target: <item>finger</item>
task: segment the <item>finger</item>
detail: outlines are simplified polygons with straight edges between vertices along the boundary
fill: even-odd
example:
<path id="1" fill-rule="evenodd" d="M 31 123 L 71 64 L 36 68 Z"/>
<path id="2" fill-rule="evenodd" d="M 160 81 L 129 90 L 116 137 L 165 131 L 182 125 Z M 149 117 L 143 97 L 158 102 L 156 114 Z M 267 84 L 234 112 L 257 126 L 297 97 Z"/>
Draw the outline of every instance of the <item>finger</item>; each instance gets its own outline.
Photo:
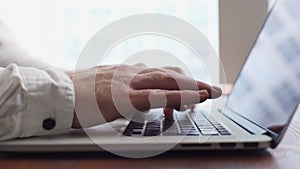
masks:
<path id="1" fill-rule="evenodd" d="M 147 66 L 147 65 L 143 63 L 140 63 L 133 65 L 137 67 L 146 68 Z"/>
<path id="2" fill-rule="evenodd" d="M 183 71 L 184 70 L 178 67 L 161 67 L 159 68 L 146 68 L 139 72 L 139 74 L 157 73 L 167 73 L 165 74 L 172 73 L 176 73 L 184 75 L 186 73 Z"/>
<path id="3" fill-rule="evenodd" d="M 164 108 L 164 114 L 166 119 L 173 120 L 173 109 L 169 108 Z"/>
<path id="4" fill-rule="evenodd" d="M 214 86 L 209 85 L 203 82 L 197 81 L 197 85 L 199 90 L 207 90 L 209 94 L 209 98 L 213 99 L 216 98 L 220 97 L 222 95 L 222 91 L 221 88 Z"/>
<path id="5" fill-rule="evenodd" d="M 170 70 L 176 72 L 180 74 L 185 74 L 184 70 L 178 67 L 171 67 L 167 66 L 169 67 L 161 67 L 164 69 Z"/>
<path id="6" fill-rule="evenodd" d="M 163 72 L 155 71 L 157 72 L 152 72 L 145 74 L 138 74 L 133 78 L 132 83 L 131 81 L 133 87 L 138 90 L 145 89 L 155 89 L 176 90 L 198 90 L 197 83 L 196 81 L 188 77 L 178 74 Z"/>
<path id="7" fill-rule="evenodd" d="M 180 111 L 184 111 L 188 110 L 188 106 L 187 105 L 183 105 L 180 110 Z"/>
<path id="8" fill-rule="evenodd" d="M 207 90 L 209 94 L 209 98 L 216 98 L 222 95 L 222 91 L 219 87 L 211 86 L 203 82 L 197 81 L 189 77 L 182 75 L 176 75 L 167 73 L 159 72 L 149 72 L 151 73 L 144 74 L 140 74 L 136 75 L 132 81 L 132 85 L 135 89 L 139 90 L 144 89 L 154 89 L 175 90 Z"/>
<path id="9" fill-rule="evenodd" d="M 196 106 L 194 103 L 193 105 L 189 105 L 188 107 L 191 111 L 195 111 L 193 110 L 197 107 Z"/>
<path id="10" fill-rule="evenodd" d="M 137 110 L 142 111 L 147 110 L 153 108 L 172 108 L 178 110 L 184 105 L 189 105 L 203 102 L 204 101 L 208 98 L 208 93 L 206 90 L 196 91 L 187 91 L 189 90 L 181 91 L 177 91 L 157 90 L 142 90 L 138 91 L 135 91 L 134 94 L 131 94 L 131 99 L 132 103 L 135 107 Z"/>

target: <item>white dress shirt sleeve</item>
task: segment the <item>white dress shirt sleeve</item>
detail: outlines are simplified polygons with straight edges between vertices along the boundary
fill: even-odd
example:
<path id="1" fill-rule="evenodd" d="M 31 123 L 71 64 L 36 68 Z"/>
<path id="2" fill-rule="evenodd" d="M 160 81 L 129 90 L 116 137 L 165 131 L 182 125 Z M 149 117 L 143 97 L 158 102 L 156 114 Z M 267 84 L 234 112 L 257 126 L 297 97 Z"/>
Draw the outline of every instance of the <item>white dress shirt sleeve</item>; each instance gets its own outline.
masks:
<path id="1" fill-rule="evenodd" d="M 27 67 L 20 67 L 15 64 L 11 64 L 5 68 L 0 68 L 0 127 L 0 140 L 5 140 L 15 138 L 55 134 L 65 133 L 70 130 L 72 123 L 74 111 L 74 90 L 72 82 L 66 74 L 60 70 L 49 68 L 43 70 Z"/>

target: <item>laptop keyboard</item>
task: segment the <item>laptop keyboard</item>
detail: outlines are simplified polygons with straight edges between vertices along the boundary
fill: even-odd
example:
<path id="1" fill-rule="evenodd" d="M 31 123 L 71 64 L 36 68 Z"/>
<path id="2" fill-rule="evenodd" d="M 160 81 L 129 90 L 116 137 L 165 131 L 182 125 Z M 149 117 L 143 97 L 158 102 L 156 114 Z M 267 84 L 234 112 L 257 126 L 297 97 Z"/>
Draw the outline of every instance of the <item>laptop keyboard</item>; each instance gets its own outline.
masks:
<path id="1" fill-rule="evenodd" d="M 123 133 L 123 135 L 128 136 L 174 136 L 178 135 L 201 136 L 210 136 L 227 135 L 231 135 L 229 131 L 224 128 L 222 124 L 221 124 L 216 120 L 210 117 L 207 117 L 201 113 L 177 113 L 173 115 L 173 119 L 168 119 L 163 116 L 165 115 L 157 116 L 146 116 L 146 118 L 134 121 L 130 121 Z"/>

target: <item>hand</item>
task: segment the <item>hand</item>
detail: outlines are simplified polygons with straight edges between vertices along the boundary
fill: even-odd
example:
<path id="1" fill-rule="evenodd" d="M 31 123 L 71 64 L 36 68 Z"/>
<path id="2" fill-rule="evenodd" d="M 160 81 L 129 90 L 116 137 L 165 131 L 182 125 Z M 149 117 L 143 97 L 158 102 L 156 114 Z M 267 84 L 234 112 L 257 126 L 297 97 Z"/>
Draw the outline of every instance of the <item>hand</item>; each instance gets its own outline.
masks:
<path id="1" fill-rule="evenodd" d="M 74 82 L 74 77 L 76 77 L 76 83 L 74 83 L 75 93 L 75 114 L 73 122 L 73 128 L 89 127 L 101 124 L 94 118 L 96 116 L 94 111 L 82 112 L 83 111 L 77 112 L 78 103 L 79 97 L 88 98 L 87 94 L 89 89 L 89 83 L 94 82 L 95 86 L 94 92 L 98 106 L 101 111 L 103 116 L 107 121 L 111 121 L 120 118 L 133 112 L 128 103 L 124 102 L 128 98 L 133 107 L 140 111 L 145 112 L 152 108 L 166 108 L 165 111 L 168 115 L 174 109 L 178 110 L 182 109 L 185 105 L 191 105 L 203 102 L 204 101 L 209 98 L 216 98 L 220 96 L 222 92 L 220 88 L 211 86 L 202 82 L 193 79 L 183 74 L 181 69 L 176 67 L 150 68 L 143 64 L 132 65 L 134 66 L 124 65 L 101 66 L 72 73 L 67 73 Z M 80 117 L 90 117 L 88 118 L 80 119 L 80 122 L 84 122 L 84 125 L 80 124 L 76 113 L 84 113 L 84 115 L 80 114 Z M 88 111 L 89 105 L 84 105 Z M 120 110 L 117 105 L 122 105 Z"/>

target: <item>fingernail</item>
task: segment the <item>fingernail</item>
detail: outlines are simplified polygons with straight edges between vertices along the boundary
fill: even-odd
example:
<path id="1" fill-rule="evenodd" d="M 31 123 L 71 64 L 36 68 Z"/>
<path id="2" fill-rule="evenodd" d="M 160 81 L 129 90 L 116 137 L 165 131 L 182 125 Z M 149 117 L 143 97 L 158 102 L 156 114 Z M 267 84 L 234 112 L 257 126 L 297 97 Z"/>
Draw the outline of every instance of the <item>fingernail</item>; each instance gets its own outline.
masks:
<path id="1" fill-rule="evenodd" d="M 214 90 L 218 92 L 218 93 L 222 93 L 222 89 L 221 88 L 216 86 L 212 86 Z"/>
<path id="2" fill-rule="evenodd" d="M 209 97 L 212 98 L 216 98 L 222 95 L 222 91 L 221 88 L 214 86 L 212 86 L 212 91 Z"/>
<path id="3" fill-rule="evenodd" d="M 209 95 L 208 91 L 204 90 L 202 90 L 199 92 L 200 96 L 200 102 L 203 102 L 208 99 Z"/>

